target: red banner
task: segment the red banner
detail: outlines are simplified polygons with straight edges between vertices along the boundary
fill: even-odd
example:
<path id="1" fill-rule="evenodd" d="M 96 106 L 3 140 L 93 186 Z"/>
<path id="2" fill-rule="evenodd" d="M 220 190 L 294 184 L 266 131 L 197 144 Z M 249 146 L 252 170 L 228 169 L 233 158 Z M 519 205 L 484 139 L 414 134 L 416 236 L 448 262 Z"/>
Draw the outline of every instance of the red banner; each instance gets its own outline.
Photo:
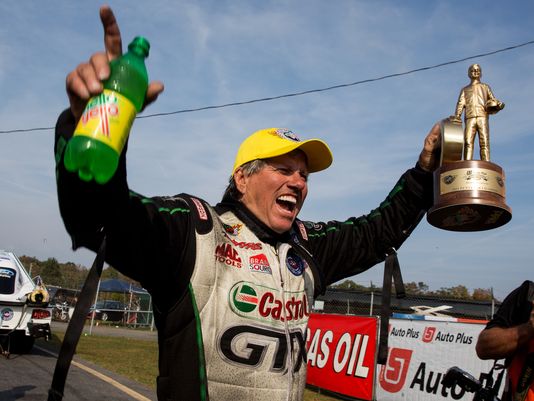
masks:
<path id="1" fill-rule="evenodd" d="M 322 314 L 312 314 L 309 321 L 307 337 L 307 356 L 308 366 L 307 383 L 325 389 L 364 400 L 373 400 L 373 394 L 376 360 L 377 318 L 371 317 L 360 317 Z"/>

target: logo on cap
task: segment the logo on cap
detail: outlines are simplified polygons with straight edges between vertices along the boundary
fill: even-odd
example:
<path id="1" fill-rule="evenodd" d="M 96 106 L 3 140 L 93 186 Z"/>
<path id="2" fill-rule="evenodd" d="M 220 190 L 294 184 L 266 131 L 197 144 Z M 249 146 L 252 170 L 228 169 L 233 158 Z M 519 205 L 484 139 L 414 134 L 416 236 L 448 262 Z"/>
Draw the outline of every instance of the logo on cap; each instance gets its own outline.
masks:
<path id="1" fill-rule="evenodd" d="M 299 142 L 301 141 L 299 137 L 290 130 L 288 129 L 278 129 L 277 128 L 276 133 L 279 137 L 283 139 L 287 139 L 295 142 Z"/>

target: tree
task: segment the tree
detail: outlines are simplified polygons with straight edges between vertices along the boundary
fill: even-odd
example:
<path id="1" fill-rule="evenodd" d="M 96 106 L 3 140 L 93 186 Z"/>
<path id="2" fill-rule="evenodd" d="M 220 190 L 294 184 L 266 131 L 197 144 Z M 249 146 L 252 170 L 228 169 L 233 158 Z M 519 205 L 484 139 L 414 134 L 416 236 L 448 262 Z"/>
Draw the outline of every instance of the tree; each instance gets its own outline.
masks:
<path id="1" fill-rule="evenodd" d="M 465 286 L 461 285 L 458 285 L 453 287 L 447 288 L 442 287 L 441 289 L 436 292 L 436 295 L 441 296 L 439 297 L 458 299 L 471 299 L 471 297 L 468 290 Z"/>
<path id="2" fill-rule="evenodd" d="M 64 286 L 64 280 L 62 272 L 60 266 L 58 262 L 55 258 L 48 258 L 43 264 L 42 269 L 40 274 L 43 281 L 46 283 L 59 286 Z"/>
<path id="3" fill-rule="evenodd" d="M 405 283 L 405 290 L 407 294 L 412 295 L 423 295 L 428 293 L 428 289 L 429 289 L 428 285 L 423 282 L 417 282 L 419 283 L 411 282 L 407 282 L 409 283 Z"/>
<path id="4" fill-rule="evenodd" d="M 351 280 L 346 280 L 338 284 L 331 285 L 331 288 L 337 289 L 348 290 L 354 290 L 363 291 L 368 290 L 368 288 L 359 284 L 358 284 Z"/>
<path id="5" fill-rule="evenodd" d="M 101 280 L 116 279 L 120 278 L 119 277 L 119 272 L 113 268 L 109 266 L 103 270 L 101 277 Z"/>
<path id="6" fill-rule="evenodd" d="M 488 289 L 477 288 L 473 290 L 473 292 L 472 296 L 473 300 L 482 301 L 491 301 L 493 297 L 493 293 L 491 288 L 489 289 Z"/>

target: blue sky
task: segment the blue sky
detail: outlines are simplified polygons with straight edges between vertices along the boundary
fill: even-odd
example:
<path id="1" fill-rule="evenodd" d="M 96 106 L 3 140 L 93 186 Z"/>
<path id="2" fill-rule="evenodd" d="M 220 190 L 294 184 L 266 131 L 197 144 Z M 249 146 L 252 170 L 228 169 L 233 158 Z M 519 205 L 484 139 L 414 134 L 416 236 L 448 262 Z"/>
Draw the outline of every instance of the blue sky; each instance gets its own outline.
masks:
<path id="1" fill-rule="evenodd" d="M 300 217 L 309 220 L 341 220 L 366 213 L 378 205 L 404 170 L 414 165 L 428 129 L 437 121 L 452 114 L 460 89 L 468 83 L 467 67 L 475 61 L 482 65 L 483 77 L 507 108 L 490 119 L 492 160 L 505 170 L 507 182 L 507 204 L 512 208 L 513 220 L 503 227 L 486 232 L 456 233 L 435 229 L 424 220 L 398 253 L 405 281 L 423 281 L 434 290 L 461 284 L 470 288 L 492 288 L 499 299 L 526 279 L 533 279 L 534 209 L 533 100 L 534 44 L 525 47 L 404 76 L 318 93 L 233 107 L 136 120 L 132 130 L 128 158 L 130 188 L 149 196 L 189 192 L 216 204 L 224 190 L 239 142 L 258 128 L 288 127 L 303 138 L 320 137 L 329 143 L 335 156 L 331 169 L 311 176 L 309 196 Z M 364 1 L 350 0 L 322 1 L 154 1 L 148 2 L 110 1 L 122 31 L 124 48 L 135 35 L 147 36 L 152 45 L 147 64 L 150 77 L 165 82 L 166 91 L 143 115 L 264 98 L 370 79 L 477 55 L 534 40 L 533 1 L 499 2 L 475 1 Z M 54 126 L 58 113 L 67 106 L 65 75 L 94 51 L 103 49 L 103 35 L 98 14 L 99 2 L 40 1 L 6 1 L 0 2 L 0 131 Z M 54 174 L 53 130 L 0 134 L 0 247 L 41 259 L 51 257 L 90 266 L 93 254 L 85 249 L 73 252 L 58 211 Z M 353 278 L 356 282 L 381 284 L 381 265 Z"/>

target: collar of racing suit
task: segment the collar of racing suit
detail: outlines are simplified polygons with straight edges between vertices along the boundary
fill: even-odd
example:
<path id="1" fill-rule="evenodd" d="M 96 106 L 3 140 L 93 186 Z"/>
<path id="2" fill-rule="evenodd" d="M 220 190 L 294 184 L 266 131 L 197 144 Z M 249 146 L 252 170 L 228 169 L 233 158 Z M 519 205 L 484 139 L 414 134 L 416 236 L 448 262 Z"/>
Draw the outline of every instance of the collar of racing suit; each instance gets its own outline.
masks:
<path id="1" fill-rule="evenodd" d="M 281 234 L 275 232 L 262 222 L 241 202 L 229 195 L 226 195 L 219 204 L 217 204 L 215 208 L 218 214 L 231 209 L 237 216 L 240 219 L 249 227 L 260 240 L 273 246 L 280 242 L 290 242 L 290 233 L 288 232 Z"/>
<path id="2" fill-rule="evenodd" d="M 295 249 L 308 263 L 313 272 L 315 278 L 314 285 L 314 296 L 324 294 L 326 287 L 324 275 L 318 267 L 317 263 L 307 246 L 303 244 L 292 235 L 292 231 L 296 232 L 298 231 L 294 226 L 292 230 L 281 234 L 275 232 L 257 218 L 243 203 L 229 195 L 225 195 L 220 203 L 215 206 L 215 210 L 219 215 L 227 211 L 231 211 L 236 214 L 239 219 L 263 242 L 268 244 L 276 248 L 279 243 L 290 243 Z"/>

